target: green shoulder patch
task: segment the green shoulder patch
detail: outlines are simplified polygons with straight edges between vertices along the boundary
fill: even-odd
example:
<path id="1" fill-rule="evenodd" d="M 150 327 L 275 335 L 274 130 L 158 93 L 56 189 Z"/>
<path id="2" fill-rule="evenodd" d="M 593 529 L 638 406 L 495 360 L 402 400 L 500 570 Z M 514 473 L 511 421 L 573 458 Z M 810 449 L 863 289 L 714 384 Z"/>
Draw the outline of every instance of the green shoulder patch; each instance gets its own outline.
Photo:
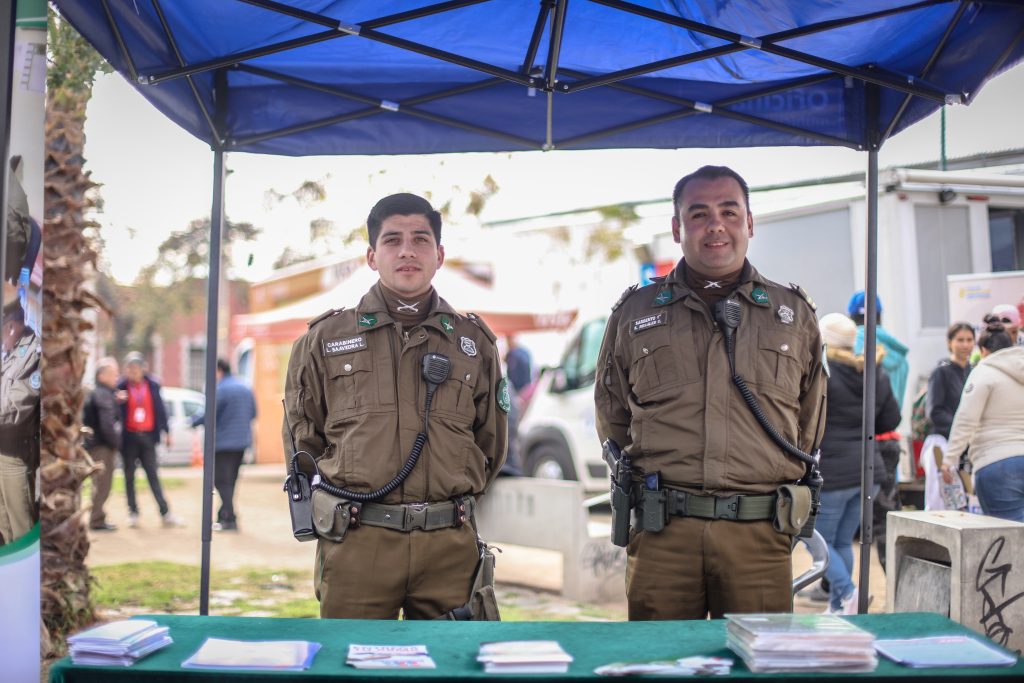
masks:
<path id="1" fill-rule="evenodd" d="M 326 319 L 342 312 L 345 308 L 340 308 L 336 309 L 331 309 L 311 320 L 307 323 L 307 327 L 311 328 L 322 321 Z"/>
<path id="2" fill-rule="evenodd" d="M 508 386 L 507 379 L 503 377 L 500 381 L 496 393 L 496 398 L 497 405 L 505 414 L 509 413 L 511 406 L 511 398 Z"/>
<path id="3" fill-rule="evenodd" d="M 494 344 L 496 340 L 496 336 L 494 334 L 482 319 L 474 313 L 471 312 L 467 313 L 467 318 L 479 327 L 492 344 Z"/>
<path id="4" fill-rule="evenodd" d="M 790 282 L 790 288 L 798 294 L 809 305 L 812 310 L 816 312 L 817 308 L 816 305 L 811 298 L 802 287 L 794 283 Z"/>
<path id="5" fill-rule="evenodd" d="M 630 296 L 637 291 L 639 285 L 640 284 L 636 283 L 627 288 L 616 302 L 611 309 L 612 312 L 616 311 Z"/>

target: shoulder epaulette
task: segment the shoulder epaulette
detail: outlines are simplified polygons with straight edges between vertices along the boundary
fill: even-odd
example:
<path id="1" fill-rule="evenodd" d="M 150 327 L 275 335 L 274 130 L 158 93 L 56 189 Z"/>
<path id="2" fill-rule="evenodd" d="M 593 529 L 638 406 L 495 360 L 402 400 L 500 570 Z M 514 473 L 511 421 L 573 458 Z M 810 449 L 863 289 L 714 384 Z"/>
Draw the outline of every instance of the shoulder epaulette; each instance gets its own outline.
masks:
<path id="1" fill-rule="evenodd" d="M 311 329 L 314 326 L 324 320 L 332 316 L 342 312 L 345 308 L 339 308 L 337 309 L 331 309 L 311 320 L 307 323 L 307 327 Z"/>
<path id="2" fill-rule="evenodd" d="M 636 283 L 627 288 L 620 297 L 614 305 L 612 306 L 611 311 L 614 312 L 633 294 L 637 291 L 640 284 Z"/>
<path id="3" fill-rule="evenodd" d="M 802 287 L 794 283 L 790 282 L 790 288 L 795 292 L 802 298 L 803 298 L 812 310 L 812 311 L 816 311 L 817 309 L 816 305 L 811 298 Z"/>
<path id="4" fill-rule="evenodd" d="M 470 312 L 467 314 L 467 318 L 479 327 L 492 344 L 496 342 L 496 337 L 494 334 L 482 319 L 474 313 Z"/>

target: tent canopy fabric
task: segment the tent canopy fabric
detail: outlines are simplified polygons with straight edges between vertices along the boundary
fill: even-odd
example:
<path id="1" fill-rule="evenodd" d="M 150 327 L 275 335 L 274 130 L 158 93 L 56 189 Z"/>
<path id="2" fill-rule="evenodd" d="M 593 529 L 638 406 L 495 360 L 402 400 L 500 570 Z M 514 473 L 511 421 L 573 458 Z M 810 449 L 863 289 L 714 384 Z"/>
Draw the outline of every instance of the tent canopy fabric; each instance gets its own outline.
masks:
<path id="1" fill-rule="evenodd" d="M 885 139 L 931 113 L 944 102 L 967 102 L 988 78 L 1024 58 L 1024 4 L 1004 1 L 782 0 L 642 0 L 634 3 L 621 0 L 287 0 L 56 0 L 61 13 L 165 115 L 216 149 L 285 155 L 340 154 L 388 154 L 546 149 L 651 148 L 833 145 L 876 150 Z"/>

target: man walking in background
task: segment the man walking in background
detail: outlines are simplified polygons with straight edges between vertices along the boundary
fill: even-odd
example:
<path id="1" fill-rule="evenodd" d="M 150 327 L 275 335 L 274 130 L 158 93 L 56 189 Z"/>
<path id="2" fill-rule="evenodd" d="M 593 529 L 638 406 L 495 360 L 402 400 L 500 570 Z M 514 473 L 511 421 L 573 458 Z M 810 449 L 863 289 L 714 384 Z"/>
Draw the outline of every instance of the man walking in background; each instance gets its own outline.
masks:
<path id="1" fill-rule="evenodd" d="M 96 471 L 92 477 L 92 496 L 89 528 L 95 531 L 114 531 L 118 527 L 107 522 L 104 506 L 109 496 L 114 472 L 116 468 L 116 458 L 121 442 L 121 411 L 115 394 L 119 373 L 118 362 L 112 358 L 103 358 L 98 362 L 95 375 L 96 385 L 83 406 L 83 424 L 93 431 L 86 441 L 86 447 L 94 461 L 103 465 L 103 469 Z"/>
<path id="2" fill-rule="evenodd" d="M 139 513 L 135 488 L 135 473 L 136 463 L 141 464 L 157 504 L 165 527 L 183 526 L 183 521 L 171 512 L 164 496 L 159 478 L 156 448 L 162 433 L 166 435 L 167 447 L 172 446 L 166 410 L 160 394 L 160 385 L 146 373 L 144 358 L 139 352 L 132 352 L 125 358 L 125 378 L 118 385 L 122 407 L 122 455 L 124 463 L 125 485 L 129 511 L 129 527 L 134 528 L 138 526 Z"/>
<path id="3" fill-rule="evenodd" d="M 223 359 L 218 359 L 216 372 L 217 376 L 215 428 L 214 483 L 221 500 L 221 506 L 218 511 L 217 520 L 212 527 L 215 531 L 235 531 L 238 527 L 233 501 L 235 487 L 245 450 L 252 445 L 252 435 L 251 424 L 257 414 L 253 394 L 247 385 L 232 374 L 229 363 Z M 205 423 L 205 412 L 193 417 L 193 428 Z"/>

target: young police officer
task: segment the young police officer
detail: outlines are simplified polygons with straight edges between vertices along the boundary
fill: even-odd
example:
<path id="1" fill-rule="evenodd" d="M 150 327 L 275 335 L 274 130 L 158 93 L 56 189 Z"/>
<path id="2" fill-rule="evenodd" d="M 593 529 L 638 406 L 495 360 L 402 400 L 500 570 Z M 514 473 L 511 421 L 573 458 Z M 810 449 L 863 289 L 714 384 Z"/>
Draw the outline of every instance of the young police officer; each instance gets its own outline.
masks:
<path id="1" fill-rule="evenodd" d="M 381 277 L 353 309 L 335 309 L 309 322 L 309 331 L 294 344 L 286 380 L 285 439 L 288 452 L 294 447 L 316 457 L 320 476 L 333 486 L 359 493 L 375 492 L 393 480 L 407 462 L 423 425 L 428 386 L 423 361 L 440 362 L 432 353 L 447 357 L 450 369 L 432 394 L 422 453 L 400 485 L 375 501 L 354 505 L 331 500 L 326 523 L 315 502 L 326 494 L 314 491 L 314 523 L 319 535 L 314 580 L 322 617 L 394 619 L 401 609 L 407 619 L 433 619 L 467 603 L 479 555 L 472 514 L 475 500 L 495 478 L 505 459 L 509 397 L 492 333 L 478 317 L 462 317 L 433 289 L 431 281 L 444 259 L 440 216 L 426 200 L 411 194 L 396 194 L 380 200 L 369 213 L 367 262 Z"/>
<path id="2" fill-rule="evenodd" d="M 613 309 L 600 354 L 596 387 L 597 430 L 601 439 L 614 439 L 632 459 L 634 503 L 638 508 L 627 552 L 626 581 L 630 620 L 717 618 L 728 612 L 791 612 L 791 564 L 792 522 L 776 518 L 777 488 L 800 481 L 806 466 L 770 439 L 732 382 L 723 326 L 716 321 L 716 306 L 728 297 L 741 314 L 734 331 L 736 372 L 744 378 L 769 421 L 786 441 L 809 453 L 817 446 L 825 389 L 821 340 L 813 307 L 799 288 L 778 285 L 761 276 L 745 258 L 753 227 L 747 183 L 730 168 L 706 166 L 678 181 L 674 193 L 673 238 L 682 245 L 683 258 L 663 280 L 627 291 Z M 806 487 L 801 487 L 798 516 L 805 520 L 809 505 Z"/>

